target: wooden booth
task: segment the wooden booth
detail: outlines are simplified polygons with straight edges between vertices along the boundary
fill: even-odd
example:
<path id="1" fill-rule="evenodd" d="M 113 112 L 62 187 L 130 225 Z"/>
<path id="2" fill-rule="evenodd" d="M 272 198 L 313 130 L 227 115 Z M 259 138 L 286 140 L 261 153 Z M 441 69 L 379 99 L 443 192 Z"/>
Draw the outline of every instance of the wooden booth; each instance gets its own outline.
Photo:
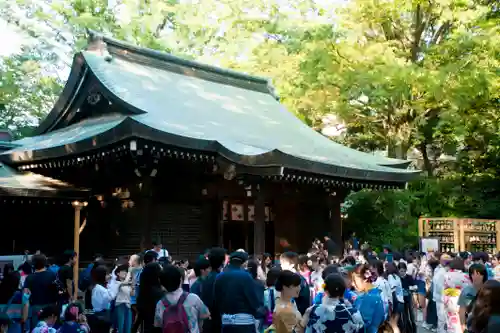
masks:
<path id="1" fill-rule="evenodd" d="M 0 154 L 0 160 L 20 170 L 30 170 L 91 189 L 92 197 L 84 211 L 88 223 L 80 244 L 83 250 L 111 255 L 125 255 L 150 247 L 153 240 L 158 239 L 174 257 L 193 258 L 211 246 L 223 246 L 231 250 L 243 248 L 252 253 L 280 252 L 279 239 L 286 239 L 296 251 L 308 251 L 313 239 L 331 233 L 337 244 L 341 244 L 342 231 L 340 205 L 350 191 L 366 188 L 400 188 L 420 174 L 415 170 L 406 170 L 409 162 L 382 157 L 354 150 L 333 142 L 307 126 L 283 107 L 268 80 L 175 57 L 171 55 L 138 47 L 92 33 L 88 47 L 75 55 L 70 75 L 61 96 L 50 113 L 37 129 L 36 136 L 12 142 L 15 148 Z"/>
<path id="2" fill-rule="evenodd" d="M 459 251 L 484 252 L 495 254 L 500 251 L 500 220 L 475 219 L 465 218 L 419 218 L 419 237 L 434 237 L 439 239 L 440 252 L 455 252 Z"/>

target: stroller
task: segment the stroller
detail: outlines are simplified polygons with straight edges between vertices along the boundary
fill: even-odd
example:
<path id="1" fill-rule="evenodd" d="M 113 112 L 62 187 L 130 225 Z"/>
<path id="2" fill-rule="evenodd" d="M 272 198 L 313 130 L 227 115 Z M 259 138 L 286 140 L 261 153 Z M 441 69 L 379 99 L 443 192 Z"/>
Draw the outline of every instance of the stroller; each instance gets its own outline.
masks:
<path id="1" fill-rule="evenodd" d="M 416 286 L 411 286 L 410 285 L 410 289 L 403 289 L 404 303 L 404 309 L 400 316 L 398 325 L 401 333 L 417 333 L 417 325 L 415 319 L 414 307 L 413 302 L 413 291 L 414 293 L 413 287 L 414 287 L 416 291 Z"/>

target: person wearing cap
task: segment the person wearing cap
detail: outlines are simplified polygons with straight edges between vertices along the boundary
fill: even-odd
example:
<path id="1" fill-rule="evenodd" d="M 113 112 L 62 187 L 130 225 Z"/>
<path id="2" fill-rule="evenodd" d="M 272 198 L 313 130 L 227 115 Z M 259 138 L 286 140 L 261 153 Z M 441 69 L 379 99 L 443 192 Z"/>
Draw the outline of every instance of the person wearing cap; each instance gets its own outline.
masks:
<path id="1" fill-rule="evenodd" d="M 248 253 L 239 251 L 231 253 L 229 263 L 225 270 L 217 276 L 214 289 L 214 295 L 216 307 L 221 315 L 222 325 L 222 333 L 255 333 L 256 329 L 256 319 L 264 316 L 264 305 L 254 286 L 254 280 L 250 274 L 242 268 L 248 259 Z"/>

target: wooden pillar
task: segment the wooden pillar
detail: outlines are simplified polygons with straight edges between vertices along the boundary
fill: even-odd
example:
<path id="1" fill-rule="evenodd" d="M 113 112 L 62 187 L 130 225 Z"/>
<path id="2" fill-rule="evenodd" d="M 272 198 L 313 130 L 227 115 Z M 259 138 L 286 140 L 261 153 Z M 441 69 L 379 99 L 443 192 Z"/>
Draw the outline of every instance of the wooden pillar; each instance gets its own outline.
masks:
<path id="1" fill-rule="evenodd" d="M 500 221 L 496 221 L 496 246 L 497 252 L 500 252 Z"/>
<path id="2" fill-rule="evenodd" d="M 254 253 L 259 254 L 263 254 L 265 251 L 265 202 L 264 197 L 262 192 L 259 188 L 255 191 L 254 200 L 254 210 L 255 208 L 254 215 Z"/>
<path id="3" fill-rule="evenodd" d="M 418 231 L 419 237 L 423 237 L 424 235 L 424 220 L 423 218 L 419 218 L 418 221 Z"/>
<path id="4" fill-rule="evenodd" d="M 140 246 L 142 252 L 150 248 L 152 244 L 152 232 L 153 226 L 152 215 L 153 217 L 152 211 L 153 207 L 152 202 L 152 177 L 147 176 L 142 179 L 141 184 L 138 184 L 139 188 L 140 201 L 139 204 L 139 215 L 142 220 L 141 242 Z"/>
<path id="5" fill-rule="evenodd" d="M 341 256 L 343 252 L 344 245 L 342 241 L 343 237 L 343 229 L 341 215 L 341 200 L 340 196 L 331 194 L 328 198 L 329 212 L 329 231 L 331 234 L 331 239 L 336 243 L 337 247 L 337 253 L 334 254 L 337 256 Z"/>
<path id="6" fill-rule="evenodd" d="M 74 286 L 73 290 L 73 294 L 74 300 L 77 300 L 78 296 L 79 269 L 80 249 L 80 229 L 81 209 L 87 205 L 87 202 L 73 201 L 72 205 L 74 208 L 74 251 L 76 254 L 76 260 L 73 266 Z"/>
<path id="7" fill-rule="evenodd" d="M 464 230 L 465 226 L 464 225 L 466 221 L 465 219 L 457 219 L 457 223 L 459 223 L 459 243 L 460 243 L 459 247 L 459 251 L 465 251 L 465 234 Z"/>

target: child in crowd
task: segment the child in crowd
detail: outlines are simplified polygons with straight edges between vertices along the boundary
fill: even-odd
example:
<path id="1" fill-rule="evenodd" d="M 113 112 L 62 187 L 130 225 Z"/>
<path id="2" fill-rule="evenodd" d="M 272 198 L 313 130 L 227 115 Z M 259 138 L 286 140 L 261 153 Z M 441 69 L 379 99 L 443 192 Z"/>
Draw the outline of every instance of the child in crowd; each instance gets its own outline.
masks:
<path id="1" fill-rule="evenodd" d="M 86 317 L 83 313 L 83 309 L 81 305 L 76 303 L 70 303 L 66 308 L 63 319 L 63 325 L 59 328 L 58 333 L 89 333 L 90 329 L 87 323 Z"/>
<path id="2" fill-rule="evenodd" d="M 114 309 L 117 322 L 117 327 L 118 333 L 127 333 L 131 331 L 132 323 L 131 299 L 132 291 L 132 278 L 129 272 L 129 264 L 123 264 L 118 266 L 115 270 L 116 280 L 121 283 L 118 288 L 118 292 L 116 296 L 115 303 L 115 309 Z"/>
<path id="3" fill-rule="evenodd" d="M 38 314 L 38 318 L 39 320 L 35 327 L 32 331 L 32 333 L 56 333 L 56 329 L 53 327 L 57 320 L 59 313 L 59 308 L 55 305 L 51 305 L 43 308 Z"/>

